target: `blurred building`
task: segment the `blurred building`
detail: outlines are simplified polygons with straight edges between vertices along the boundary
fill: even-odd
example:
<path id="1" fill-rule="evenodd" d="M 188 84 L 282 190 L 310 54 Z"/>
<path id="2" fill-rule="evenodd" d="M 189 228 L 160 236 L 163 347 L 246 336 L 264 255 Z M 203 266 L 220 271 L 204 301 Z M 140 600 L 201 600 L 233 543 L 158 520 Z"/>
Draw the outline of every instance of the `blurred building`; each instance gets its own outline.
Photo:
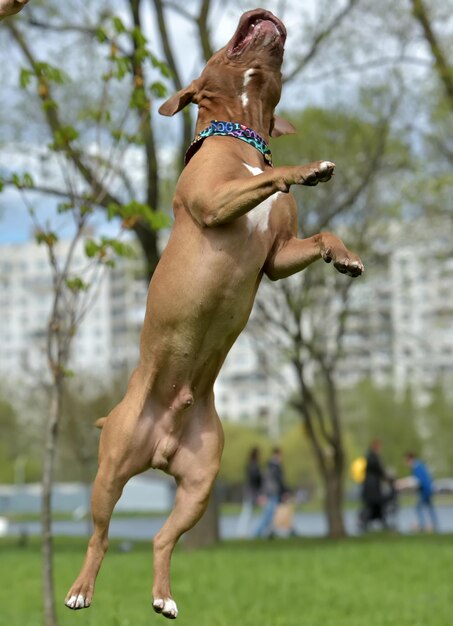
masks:
<path id="1" fill-rule="evenodd" d="M 142 266 L 140 260 L 119 259 L 114 269 L 102 268 L 93 269 L 84 252 L 83 243 L 79 243 L 74 256 L 73 274 L 81 277 L 92 285 L 82 297 L 87 311 L 73 341 L 70 365 L 76 372 L 93 374 L 101 376 L 132 367 L 138 361 L 138 339 L 143 319 L 146 299 L 146 283 L 139 279 Z M 46 348 L 47 326 L 53 298 L 52 277 L 45 247 L 39 246 L 34 242 L 0 246 L 0 373 L 3 378 L 20 379 L 32 384 L 42 380 L 46 370 Z M 69 245 L 67 241 L 60 241 L 56 247 L 57 257 L 60 261 L 66 257 Z"/>
<path id="2" fill-rule="evenodd" d="M 393 224 L 380 245 L 378 254 L 368 261 L 366 276 L 353 284 L 344 339 L 340 384 L 350 386 L 367 377 L 379 385 L 391 384 L 401 391 L 409 384 L 422 393 L 441 378 L 453 378 L 453 228 L 452 222 L 431 223 L 411 222 L 409 237 L 407 225 Z M 0 247 L 0 374 L 3 379 L 10 377 L 36 383 L 46 370 L 46 326 L 52 302 L 51 276 L 45 249 L 31 242 Z M 140 257 L 133 259 L 119 259 L 115 268 L 106 270 L 98 276 L 92 289 L 92 303 L 74 340 L 70 367 L 78 373 L 87 373 L 110 380 L 115 371 L 130 371 L 137 364 L 139 340 L 145 309 L 147 285 L 144 279 Z M 276 436 L 279 430 L 279 416 L 286 401 L 292 383 L 282 368 L 280 380 L 272 373 L 247 330 L 238 338 L 227 358 L 215 386 L 217 408 L 222 418 L 261 427 Z M 75 272 L 83 272 L 87 262 L 82 244 L 75 250 Z M 60 242 L 60 253 L 64 258 L 68 244 Z M 267 362 L 277 361 L 277 356 L 267 352 Z M 282 384 L 282 377 L 287 379 L 288 384 Z"/>
<path id="3" fill-rule="evenodd" d="M 280 435 L 279 420 L 279 415 L 286 401 L 287 387 L 282 385 L 272 374 L 262 356 L 258 352 L 253 338 L 245 330 L 238 338 L 226 359 L 215 385 L 216 408 L 222 419 L 240 422 L 253 427 L 259 427 L 268 432 L 270 436 L 276 438 Z"/>
<path id="4" fill-rule="evenodd" d="M 389 227 L 386 239 L 381 245 L 380 253 L 373 262 L 367 279 L 357 284 L 352 291 L 351 308 L 345 335 L 342 374 L 348 373 L 348 384 L 352 384 L 361 378 L 368 377 L 378 384 L 390 384 L 400 391 L 411 385 L 421 395 L 439 381 L 453 381 L 453 258 L 453 224 L 451 220 L 428 221 L 420 220 L 409 224 L 393 223 Z"/>

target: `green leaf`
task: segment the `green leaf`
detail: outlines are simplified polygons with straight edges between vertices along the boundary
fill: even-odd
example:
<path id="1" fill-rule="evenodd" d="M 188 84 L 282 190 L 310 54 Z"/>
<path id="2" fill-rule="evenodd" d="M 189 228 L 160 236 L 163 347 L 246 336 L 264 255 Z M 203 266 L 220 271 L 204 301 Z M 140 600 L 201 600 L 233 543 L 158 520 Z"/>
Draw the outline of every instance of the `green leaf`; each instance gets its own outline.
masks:
<path id="1" fill-rule="evenodd" d="M 153 95 L 158 98 L 162 98 L 166 96 L 167 94 L 167 89 L 165 85 L 161 82 L 159 81 L 155 81 L 150 85 L 150 89 Z"/>
<path id="2" fill-rule="evenodd" d="M 32 188 L 34 185 L 33 180 L 30 174 L 25 173 L 21 176 L 17 174 L 13 174 L 11 178 L 11 182 L 17 189 Z"/>
<path id="3" fill-rule="evenodd" d="M 103 43 L 107 41 L 108 39 L 105 29 L 102 27 L 98 27 L 96 30 L 96 36 L 99 42 L 99 43 Z"/>
<path id="4" fill-rule="evenodd" d="M 34 185 L 34 183 L 32 177 L 29 173 L 24 173 L 23 176 L 23 186 L 29 188 L 33 187 Z"/>
<path id="5" fill-rule="evenodd" d="M 62 214 L 70 211 L 75 208 L 74 207 L 73 203 L 69 202 L 62 202 L 57 205 L 57 213 Z"/>
<path id="6" fill-rule="evenodd" d="M 122 21 L 118 16 L 114 16 L 112 20 L 115 31 L 119 34 L 127 32 L 123 22 Z"/>
<path id="7" fill-rule="evenodd" d="M 100 246 L 92 239 L 86 239 L 84 245 L 85 249 L 85 253 L 89 258 L 93 258 L 94 257 L 98 254 L 100 250 Z"/>
<path id="8" fill-rule="evenodd" d="M 45 78 L 50 81 L 54 82 L 58 84 L 62 84 L 66 83 L 70 81 L 69 77 L 64 71 L 57 67 L 45 62 L 36 62 L 34 66 L 36 76 Z"/>
<path id="9" fill-rule="evenodd" d="M 39 246 L 40 245 L 44 244 L 51 248 L 58 242 L 58 237 L 55 232 L 51 231 L 39 230 L 35 232 L 35 239 Z"/>
<path id="10" fill-rule="evenodd" d="M 127 58 L 118 56 L 113 59 L 116 64 L 116 69 L 115 76 L 120 80 L 124 78 L 128 74 L 130 70 L 130 60 Z"/>
<path id="11" fill-rule="evenodd" d="M 33 77 L 33 73 L 31 70 L 24 68 L 20 69 L 19 82 L 21 88 L 24 89 L 27 87 L 31 80 L 32 75 Z"/>
<path id="12" fill-rule="evenodd" d="M 83 291 L 87 291 L 89 289 L 89 285 L 79 277 L 72 277 L 74 278 L 70 278 L 66 279 L 66 285 L 71 292 L 76 293 Z"/>
<path id="13" fill-rule="evenodd" d="M 137 255 L 136 250 L 129 244 L 112 239 L 109 244 L 112 249 L 118 256 L 128 258 L 135 258 Z"/>
<path id="14" fill-rule="evenodd" d="M 53 150 L 57 150 L 65 147 L 70 143 L 75 140 L 79 137 L 79 133 L 74 127 L 70 126 L 64 126 L 54 132 L 54 138 L 55 140 L 52 146 Z"/>
<path id="15" fill-rule="evenodd" d="M 160 70 L 161 74 L 165 77 L 168 78 L 172 75 L 171 74 L 170 70 L 166 64 L 158 59 L 154 54 L 150 53 L 149 56 L 152 64 L 155 68 Z"/>
<path id="16" fill-rule="evenodd" d="M 138 47 L 143 47 L 146 45 L 147 41 L 146 37 L 143 33 L 138 27 L 134 27 L 131 32 L 133 38 Z"/>

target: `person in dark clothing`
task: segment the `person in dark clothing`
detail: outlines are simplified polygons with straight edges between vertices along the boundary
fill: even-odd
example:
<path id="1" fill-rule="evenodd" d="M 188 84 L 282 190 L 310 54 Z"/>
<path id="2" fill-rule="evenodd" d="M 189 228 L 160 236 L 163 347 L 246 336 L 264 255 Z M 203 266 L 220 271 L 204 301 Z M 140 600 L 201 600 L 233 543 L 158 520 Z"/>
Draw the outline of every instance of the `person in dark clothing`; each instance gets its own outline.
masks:
<path id="1" fill-rule="evenodd" d="M 251 450 L 246 467 L 246 489 L 249 500 L 255 505 L 261 492 L 262 484 L 262 474 L 259 457 L 259 449 L 255 447 Z"/>
<path id="2" fill-rule="evenodd" d="M 383 492 L 383 483 L 388 480 L 380 455 L 382 448 L 382 442 L 378 439 L 374 439 L 371 443 L 366 456 L 366 471 L 362 489 L 362 497 L 363 507 L 360 516 L 360 525 L 363 530 L 367 530 L 370 522 L 374 520 L 380 521 L 384 528 L 387 528 L 387 524 L 385 508 L 388 498 Z"/>
<path id="3" fill-rule="evenodd" d="M 432 478 L 425 463 L 418 459 L 413 452 L 407 452 L 405 455 L 406 464 L 410 467 L 412 474 L 417 481 L 418 493 L 418 500 L 416 506 L 416 512 L 418 520 L 418 525 L 420 530 L 425 531 L 426 529 L 424 513 L 425 508 L 427 510 L 431 520 L 432 530 L 437 532 L 439 527 L 436 512 L 432 501 L 433 495 L 433 483 Z"/>
<path id="4" fill-rule="evenodd" d="M 252 516 L 254 506 L 256 505 L 261 493 L 263 480 L 260 462 L 260 452 L 258 447 L 253 447 L 250 452 L 245 469 L 245 478 L 243 504 L 238 522 L 237 533 L 239 537 L 243 537 L 247 535 Z"/>
<path id="5" fill-rule="evenodd" d="M 280 502 L 289 491 L 285 484 L 282 463 L 282 453 L 280 448 L 273 448 L 272 455 L 268 462 L 264 476 L 263 487 L 263 492 L 266 498 L 266 503 L 264 507 L 263 513 L 255 533 L 256 537 L 265 536 L 270 536 L 272 532 L 272 524 L 275 512 Z"/>

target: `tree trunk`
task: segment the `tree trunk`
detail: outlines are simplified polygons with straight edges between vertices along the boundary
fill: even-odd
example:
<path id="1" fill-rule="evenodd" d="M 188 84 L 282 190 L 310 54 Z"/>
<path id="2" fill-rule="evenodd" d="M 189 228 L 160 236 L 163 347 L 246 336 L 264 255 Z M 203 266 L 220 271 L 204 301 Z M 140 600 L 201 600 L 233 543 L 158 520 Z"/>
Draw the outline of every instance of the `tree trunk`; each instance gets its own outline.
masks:
<path id="1" fill-rule="evenodd" d="M 214 487 L 207 508 L 204 514 L 197 524 L 189 531 L 184 535 L 184 546 L 189 549 L 194 549 L 212 546 L 219 541 L 220 537 L 219 524 L 219 499 L 218 488 Z"/>
<path id="2" fill-rule="evenodd" d="M 52 506 L 51 502 L 57 437 L 61 406 L 63 380 L 57 374 L 52 391 L 52 396 L 46 434 L 45 451 L 42 480 L 42 511 L 41 515 L 42 523 L 43 589 L 44 626 L 59 626 L 55 608 L 53 565 Z"/>
<path id="3" fill-rule="evenodd" d="M 328 526 L 328 536 L 332 538 L 338 538 L 345 537 L 346 533 L 343 516 L 343 487 L 341 471 L 337 467 L 333 467 L 325 474 L 325 508 Z"/>
<path id="4" fill-rule="evenodd" d="M 419 23 L 423 31 L 424 36 L 433 56 L 436 71 L 444 87 L 446 96 L 450 106 L 453 110 L 453 73 L 447 56 L 442 49 L 438 37 L 434 32 L 428 12 L 423 0 L 411 0 L 412 6 L 412 12 L 415 18 Z"/>

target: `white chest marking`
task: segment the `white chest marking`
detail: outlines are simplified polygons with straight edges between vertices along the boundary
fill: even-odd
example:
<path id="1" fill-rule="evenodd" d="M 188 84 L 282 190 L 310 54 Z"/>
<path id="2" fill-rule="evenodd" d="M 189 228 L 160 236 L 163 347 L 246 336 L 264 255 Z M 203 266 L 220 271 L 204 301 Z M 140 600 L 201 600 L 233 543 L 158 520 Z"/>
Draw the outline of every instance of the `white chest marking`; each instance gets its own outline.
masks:
<path id="1" fill-rule="evenodd" d="M 241 99 L 242 105 L 244 109 L 248 106 L 249 100 L 247 91 L 247 87 L 255 71 L 254 69 L 248 69 L 244 72 L 243 85 L 243 90 L 241 95 Z"/>
<path id="2" fill-rule="evenodd" d="M 269 216 L 273 206 L 273 204 L 280 192 L 277 192 L 266 199 L 246 214 L 248 224 L 249 232 L 256 230 L 263 232 L 267 231 L 269 220 Z M 260 167 L 254 167 L 244 163 L 245 167 L 255 176 L 264 172 Z"/>

